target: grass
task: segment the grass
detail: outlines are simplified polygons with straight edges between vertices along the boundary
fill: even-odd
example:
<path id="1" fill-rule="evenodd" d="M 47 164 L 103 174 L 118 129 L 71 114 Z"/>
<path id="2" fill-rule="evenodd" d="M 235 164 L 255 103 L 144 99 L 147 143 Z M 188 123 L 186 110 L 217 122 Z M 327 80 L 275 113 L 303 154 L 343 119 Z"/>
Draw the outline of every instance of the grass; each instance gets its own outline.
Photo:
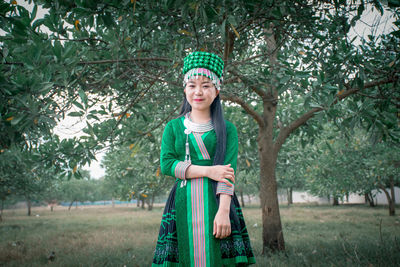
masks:
<path id="1" fill-rule="evenodd" d="M 125 206 L 112 207 L 85 207 L 73 208 L 69 211 L 62 207 L 56 207 L 54 213 L 45 208 L 34 208 L 31 217 L 26 216 L 26 210 L 6 210 L 3 217 L 4 221 L 0 223 L 0 265 L 9 266 L 150 266 L 152 260 L 163 207 L 157 205 L 153 211 L 148 211 L 132 206 Z M 256 206 L 247 207 L 243 210 L 257 260 L 257 266 L 400 266 L 400 216 L 388 217 L 386 208 L 371 208 L 364 206 L 312 206 L 296 205 L 291 207 L 281 206 L 281 214 L 286 244 L 286 252 L 261 256 L 262 244 L 261 210 Z M 49 262 L 48 257 L 54 250 L 55 260 Z"/>

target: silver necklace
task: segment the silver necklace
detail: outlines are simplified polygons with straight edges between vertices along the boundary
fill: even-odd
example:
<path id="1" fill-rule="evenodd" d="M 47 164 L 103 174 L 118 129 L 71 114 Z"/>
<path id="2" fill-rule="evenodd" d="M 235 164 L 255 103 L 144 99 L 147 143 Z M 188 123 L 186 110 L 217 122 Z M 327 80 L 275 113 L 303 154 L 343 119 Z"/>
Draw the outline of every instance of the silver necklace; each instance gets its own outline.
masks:
<path id="1" fill-rule="evenodd" d="M 189 141 L 189 135 L 191 132 L 202 133 L 210 131 L 214 129 L 211 119 L 209 122 L 205 123 L 196 123 L 190 120 L 190 113 L 186 113 L 188 114 L 185 114 L 184 125 L 186 129 L 184 131 L 186 135 L 186 139 L 185 150 L 186 148 L 185 162 L 189 163 L 190 164 L 191 162 L 189 144 L 188 139 Z M 181 183 L 181 187 L 186 186 L 186 179 Z"/>
<path id="2" fill-rule="evenodd" d="M 197 123 L 193 122 L 190 118 L 190 113 L 186 113 L 188 114 L 185 114 L 184 125 L 188 131 L 193 132 L 203 133 L 209 131 L 210 131 L 214 128 L 211 120 L 206 123 Z M 185 133 L 187 132 L 185 129 Z"/>

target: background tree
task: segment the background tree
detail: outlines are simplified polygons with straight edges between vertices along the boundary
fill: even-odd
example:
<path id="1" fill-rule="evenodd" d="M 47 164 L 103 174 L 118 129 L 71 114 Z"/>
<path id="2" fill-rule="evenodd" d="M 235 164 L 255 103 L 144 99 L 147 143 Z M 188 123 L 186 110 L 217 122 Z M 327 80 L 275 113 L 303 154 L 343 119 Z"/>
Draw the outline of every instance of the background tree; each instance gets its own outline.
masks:
<path id="1" fill-rule="evenodd" d="M 98 187 L 99 182 L 95 180 L 91 180 L 89 172 L 85 170 L 82 170 L 82 175 L 83 173 L 82 179 L 73 179 L 61 182 L 60 189 L 62 193 L 61 200 L 70 202 L 69 207 L 69 211 L 75 201 L 77 207 L 79 202 L 83 202 L 88 201 L 93 202 L 100 199 L 98 199 L 98 194 L 97 194 L 99 186 Z"/>
<path id="2" fill-rule="evenodd" d="M 348 131 L 341 131 L 331 124 L 324 124 L 324 132 L 320 137 L 316 138 L 314 143 L 307 145 L 304 151 L 304 157 L 306 160 L 306 187 L 312 194 L 320 196 L 331 196 L 337 200 L 334 204 L 338 204 L 338 200 L 346 197 L 351 193 L 373 196 L 372 191 L 378 192 L 383 191 L 387 197 L 390 216 L 395 214 L 394 186 L 399 184 L 399 179 L 396 173 L 397 169 L 396 160 L 399 156 L 399 144 L 391 141 L 374 140 L 374 133 L 368 133 L 363 129 L 357 128 L 351 130 L 351 135 Z"/>
<path id="3" fill-rule="evenodd" d="M 286 190 L 288 204 L 293 204 L 293 190 L 301 190 L 305 189 L 305 185 L 306 183 L 305 179 L 306 167 L 310 160 L 311 159 L 307 158 L 313 155 L 311 153 L 307 153 L 302 145 L 303 138 L 296 136 L 289 140 L 283 145 L 282 150 L 277 160 L 277 177 L 278 187 Z"/>
<path id="4" fill-rule="evenodd" d="M 14 146 L 0 154 L 1 163 L 0 166 L 0 172 L 3 202 L 7 196 L 12 194 L 13 195 L 23 197 L 26 201 L 28 210 L 27 215 L 31 216 L 31 207 L 32 201 L 39 201 L 42 199 L 42 195 L 47 191 L 51 189 L 56 181 L 54 178 L 55 174 L 55 168 L 43 168 L 39 159 L 40 155 L 37 149 L 31 148 L 28 150 L 21 150 L 17 147 Z"/>
<path id="5" fill-rule="evenodd" d="M 144 139 L 137 143 L 127 144 L 119 146 L 107 153 L 102 163 L 106 170 L 106 174 L 105 179 L 114 185 L 114 190 L 115 196 L 125 199 L 131 199 L 136 197 L 138 201 L 142 201 L 142 206 L 144 209 L 144 203 L 148 203 L 148 210 L 152 209 L 155 197 L 165 193 L 172 185 L 174 179 L 165 176 L 160 173 L 159 160 L 161 141 L 161 129 L 157 129 L 152 133 L 148 133 Z"/>
<path id="6" fill-rule="evenodd" d="M 257 126 L 254 120 L 247 116 L 244 110 L 237 105 L 233 105 L 226 102 L 223 105 L 225 119 L 234 122 L 238 133 L 238 158 L 237 167 L 238 173 L 236 174 L 235 185 L 235 191 L 239 196 L 242 206 L 245 206 L 244 197 L 245 193 L 248 197 L 249 202 L 252 196 L 259 194 L 259 165 L 256 141 Z"/>

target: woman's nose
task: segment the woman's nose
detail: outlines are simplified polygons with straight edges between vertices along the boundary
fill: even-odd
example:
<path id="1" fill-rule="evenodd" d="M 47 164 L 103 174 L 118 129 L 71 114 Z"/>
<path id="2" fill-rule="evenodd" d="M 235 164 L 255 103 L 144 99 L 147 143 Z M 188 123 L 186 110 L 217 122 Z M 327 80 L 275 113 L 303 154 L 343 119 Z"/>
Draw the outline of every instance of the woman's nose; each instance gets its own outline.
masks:
<path id="1" fill-rule="evenodd" d="M 203 92 L 201 87 L 199 86 L 198 85 L 195 89 L 195 94 L 202 94 Z"/>

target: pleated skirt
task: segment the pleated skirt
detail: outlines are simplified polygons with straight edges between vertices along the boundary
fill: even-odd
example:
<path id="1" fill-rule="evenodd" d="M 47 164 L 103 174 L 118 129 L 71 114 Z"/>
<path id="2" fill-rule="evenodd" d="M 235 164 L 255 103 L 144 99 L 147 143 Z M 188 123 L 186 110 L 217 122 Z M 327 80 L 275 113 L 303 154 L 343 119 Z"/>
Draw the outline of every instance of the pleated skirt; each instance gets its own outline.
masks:
<path id="1" fill-rule="evenodd" d="M 205 178 L 188 179 L 185 187 L 178 178 L 170 193 L 162 216 L 161 223 L 152 266 L 209 267 L 238 266 L 247 266 L 255 263 L 255 258 L 251 246 L 242 211 L 236 195 L 234 194 L 231 201 L 230 211 L 231 235 L 223 239 L 218 239 L 213 236 L 213 223 L 218 207 L 219 197 L 215 195 L 217 183 L 211 179 Z"/>

